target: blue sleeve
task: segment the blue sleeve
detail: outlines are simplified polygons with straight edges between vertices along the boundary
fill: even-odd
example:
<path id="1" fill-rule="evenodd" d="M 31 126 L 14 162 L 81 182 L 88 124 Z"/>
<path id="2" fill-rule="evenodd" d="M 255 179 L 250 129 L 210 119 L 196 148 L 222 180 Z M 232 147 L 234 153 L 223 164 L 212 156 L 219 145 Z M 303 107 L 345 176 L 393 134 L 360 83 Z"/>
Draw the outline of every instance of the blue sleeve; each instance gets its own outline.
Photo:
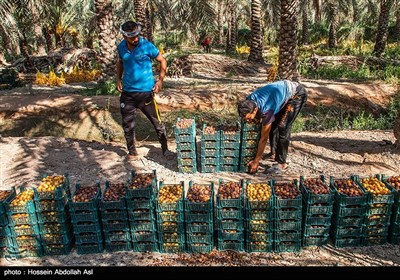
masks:
<path id="1" fill-rule="evenodd" d="M 149 53 L 149 56 L 153 59 L 154 59 L 158 56 L 160 52 L 156 46 L 152 43 L 149 43 L 148 49 Z"/>

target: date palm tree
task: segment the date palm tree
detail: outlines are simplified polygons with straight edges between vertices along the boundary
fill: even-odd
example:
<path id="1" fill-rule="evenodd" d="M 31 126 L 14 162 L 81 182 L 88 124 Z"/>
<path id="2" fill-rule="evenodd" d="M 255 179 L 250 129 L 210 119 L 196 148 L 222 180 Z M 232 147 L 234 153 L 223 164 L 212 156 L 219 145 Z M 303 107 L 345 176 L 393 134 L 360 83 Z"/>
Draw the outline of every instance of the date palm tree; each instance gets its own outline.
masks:
<path id="1" fill-rule="evenodd" d="M 308 44 L 309 40 L 309 35 L 308 28 L 309 24 L 308 11 L 308 4 L 309 0 L 301 0 L 300 5 L 301 12 L 302 18 L 302 30 L 301 43 L 304 44 Z"/>
<path id="2" fill-rule="evenodd" d="M 251 0 L 251 37 L 250 52 L 248 60 L 253 62 L 262 63 L 264 62 L 263 55 L 263 40 L 261 22 L 261 0 Z"/>
<path id="3" fill-rule="evenodd" d="M 387 40 L 389 18 L 390 10 L 394 2 L 394 0 L 381 0 L 380 3 L 380 11 L 378 25 L 378 30 L 375 42 L 373 53 L 376 56 L 381 56 L 384 52 Z"/>
<path id="4" fill-rule="evenodd" d="M 114 24 L 113 7 L 111 0 L 95 0 L 95 9 L 97 17 L 97 23 L 99 31 L 99 37 L 100 53 L 99 58 L 101 65 L 101 70 L 102 74 L 99 81 L 104 81 L 111 78 L 115 76 L 116 50 L 116 36 L 114 28 Z"/>
<path id="5" fill-rule="evenodd" d="M 298 53 L 297 44 L 297 26 L 298 18 L 297 18 L 299 7 L 299 0 L 281 0 L 281 18 L 279 34 L 279 56 L 278 75 L 280 79 L 286 79 L 299 80 L 299 75 L 297 69 L 297 57 Z"/>
<path id="6" fill-rule="evenodd" d="M 399 43 L 400 39 L 400 1 L 397 1 L 396 5 L 395 14 L 396 19 L 395 24 L 395 32 L 394 37 Z"/>
<path id="7" fill-rule="evenodd" d="M 329 0 L 328 5 L 328 10 L 329 14 L 328 16 L 330 23 L 329 28 L 328 47 L 331 48 L 336 48 L 337 46 L 337 31 L 339 26 L 339 22 L 338 11 L 339 13 L 338 5 L 338 1 L 336 0 Z"/>
<path id="8" fill-rule="evenodd" d="M 136 21 L 141 23 L 142 27 L 141 34 L 144 38 L 148 38 L 147 29 L 148 31 L 148 22 L 146 14 L 147 7 L 148 5 L 148 1 L 146 0 L 134 0 L 134 10 Z"/>
<path id="9" fill-rule="evenodd" d="M 229 54 L 235 54 L 237 29 L 236 12 L 236 4 L 234 0 L 228 0 L 227 3 L 227 15 L 229 15 L 227 18 L 228 27 L 226 39 L 226 53 Z"/>

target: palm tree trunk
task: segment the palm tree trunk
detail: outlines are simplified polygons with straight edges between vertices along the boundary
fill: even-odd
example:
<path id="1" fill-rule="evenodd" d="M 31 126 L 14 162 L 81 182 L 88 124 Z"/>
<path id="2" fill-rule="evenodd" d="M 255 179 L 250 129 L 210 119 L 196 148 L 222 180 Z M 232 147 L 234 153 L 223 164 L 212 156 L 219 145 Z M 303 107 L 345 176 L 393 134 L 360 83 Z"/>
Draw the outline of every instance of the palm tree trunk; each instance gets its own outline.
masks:
<path id="1" fill-rule="evenodd" d="M 251 33 L 252 35 L 250 47 L 250 53 L 248 59 L 250 61 L 260 63 L 264 63 L 263 54 L 263 41 L 261 23 L 261 0 L 251 0 Z"/>
<path id="2" fill-rule="evenodd" d="M 224 33 L 223 20 L 223 0 L 218 0 L 217 7 L 217 23 L 219 32 L 218 37 L 218 43 L 221 47 L 223 44 Z"/>
<path id="3" fill-rule="evenodd" d="M 394 38 L 398 41 L 400 41 L 400 4 L 397 8 L 396 13 L 396 18 L 395 31 Z"/>
<path id="4" fill-rule="evenodd" d="M 374 55 L 379 57 L 380 55 L 381 57 L 384 52 L 387 40 L 388 30 L 389 16 L 391 7 L 394 2 L 394 0 L 381 0 L 380 11 L 378 25 L 378 31 L 377 35 L 373 52 Z"/>
<path id="5" fill-rule="evenodd" d="M 330 0 L 329 4 L 328 2 L 329 7 L 329 11 L 330 25 L 329 30 L 328 47 L 331 48 L 336 48 L 337 46 L 337 31 L 339 22 L 338 11 L 338 4 L 337 0 Z"/>
<path id="6" fill-rule="evenodd" d="M 150 3 L 147 4 L 146 12 L 146 16 L 147 32 L 147 39 L 152 42 L 154 42 L 153 33 L 153 15 L 151 9 Z"/>
<path id="7" fill-rule="evenodd" d="M 308 44 L 309 38 L 308 25 L 309 27 L 308 10 L 308 0 L 302 0 L 300 4 L 301 4 L 302 20 L 302 39 L 301 41 L 303 45 L 306 44 Z"/>
<path id="8" fill-rule="evenodd" d="M 97 23 L 99 30 L 99 38 L 100 52 L 99 59 L 101 63 L 101 70 L 102 74 L 99 81 L 104 81 L 107 79 L 112 79 L 115 75 L 116 53 L 116 37 L 114 29 L 114 24 L 113 11 L 112 0 L 95 0 L 95 7 L 97 18 Z"/>
<path id="9" fill-rule="evenodd" d="M 146 12 L 147 0 L 134 0 L 134 10 L 136 21 L 136 22 L 140 22 L 142 26 L 141 35 L 142 36 L 147 39 L 148 38 L 147 29 L 147 21 Z"/>
<path id="10" fill-rule="evenodd" d="M 280 30 L 279 31 L 279 59 L 278 74 L 280 79 L 284 79 L 299 80 L 299 75 L 297 69 L 297 54 L 298 56 L 297 47 L 297 18 L 299 7 L 299 0 L 281 0 Z"/>
<path id="11" fill-rule="evenodd" d="M 312 2 L 314 9 L 315 14 L 314 15 L 314 22 L 318 23 L 321 22 L 322 16 L 321 7 L 321 3 L 320 1 L 322 0 L 312 0 Z"/>
<path id="12" fill-rule="evenodd" d="M 233 0 L 228 0 L 227 5 L 228 22 L 228 28 L 226 40 L 226 53 L 229 54 L 233 54 L 235 53 L 236 43 L 236 10 L 234 5 Z"/>
<path id="13" fill-rule="evenodd" d="M 36 43 L 37 47 L 36 53 L 41 56 L 44 55 L 46 55 L 45 40 L 40 23 L 41 19 L 36 9 L 34 8 L 31 9 L 33 19 L 34 31 L 36 39 Z"/>
<path id="14" fill-rule="evenodd" d="M 44 36 L 46 45 L 49 52 L 53 50 L 54 50 L 53 39 L 50 33 L 51 30 L 46 26 L 43 26 L 42 29 L 42 33 Z"/>
<path id="15" fill-rule="evenodd" d="M 358 0 L 352 0 L 353 16 L 353 23 L 357 23 L 359 20 L 359 13 L 360 15 Z"/>

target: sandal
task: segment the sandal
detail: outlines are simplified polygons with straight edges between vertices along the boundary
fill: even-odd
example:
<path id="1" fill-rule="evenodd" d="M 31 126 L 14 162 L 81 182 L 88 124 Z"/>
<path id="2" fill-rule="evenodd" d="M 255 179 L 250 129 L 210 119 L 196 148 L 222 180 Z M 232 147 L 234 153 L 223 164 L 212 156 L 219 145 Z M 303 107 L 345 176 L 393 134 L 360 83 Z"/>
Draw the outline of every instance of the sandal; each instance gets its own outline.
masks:
<path id="1" fill-rule="evenodd" d="M 276 164 L 267 169 L 266 173 L 271 174 L 279 174 L 283 173 L 288 169 L 288 165 L 287 165 L 283 168 L 278 164 Z"/>

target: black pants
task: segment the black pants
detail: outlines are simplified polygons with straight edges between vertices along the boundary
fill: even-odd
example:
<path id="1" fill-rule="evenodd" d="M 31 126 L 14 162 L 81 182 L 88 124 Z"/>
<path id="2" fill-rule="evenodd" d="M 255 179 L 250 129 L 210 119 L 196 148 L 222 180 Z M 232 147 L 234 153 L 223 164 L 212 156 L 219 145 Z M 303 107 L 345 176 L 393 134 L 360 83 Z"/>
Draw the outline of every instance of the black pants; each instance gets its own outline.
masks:
<path id="1" fill-rule="evenodd" d="M 152 124 L 154 127 L 163 152 L 168 149 L 167 142 L 166 131 L 165 127 L 161 122 L 159 116 L 159 112 L 156 105 L 152 92 L 123 92 L 120 97 L 120 107 L 122 118 L 122 125 L 126 141 L 128 152 L 132 154 L 136 154 L 136 148 L 135 144 L 136 140 L 135 136 L 136 116 L 136 109 L 140 109 Z"/>
<path id="2" fill-rule="evenodd" d="M 281 164 L 286 163 L 288 153 L 288 149 L 290 141 L 292 125 L 307 100 L 307 90 L 300 84 L 296 89 L 296 93 L 275 116 L 275 120 L 272 124 L 271 129 L 269 136 L 271 151 L 275 156 L 275 161 Z"/>

